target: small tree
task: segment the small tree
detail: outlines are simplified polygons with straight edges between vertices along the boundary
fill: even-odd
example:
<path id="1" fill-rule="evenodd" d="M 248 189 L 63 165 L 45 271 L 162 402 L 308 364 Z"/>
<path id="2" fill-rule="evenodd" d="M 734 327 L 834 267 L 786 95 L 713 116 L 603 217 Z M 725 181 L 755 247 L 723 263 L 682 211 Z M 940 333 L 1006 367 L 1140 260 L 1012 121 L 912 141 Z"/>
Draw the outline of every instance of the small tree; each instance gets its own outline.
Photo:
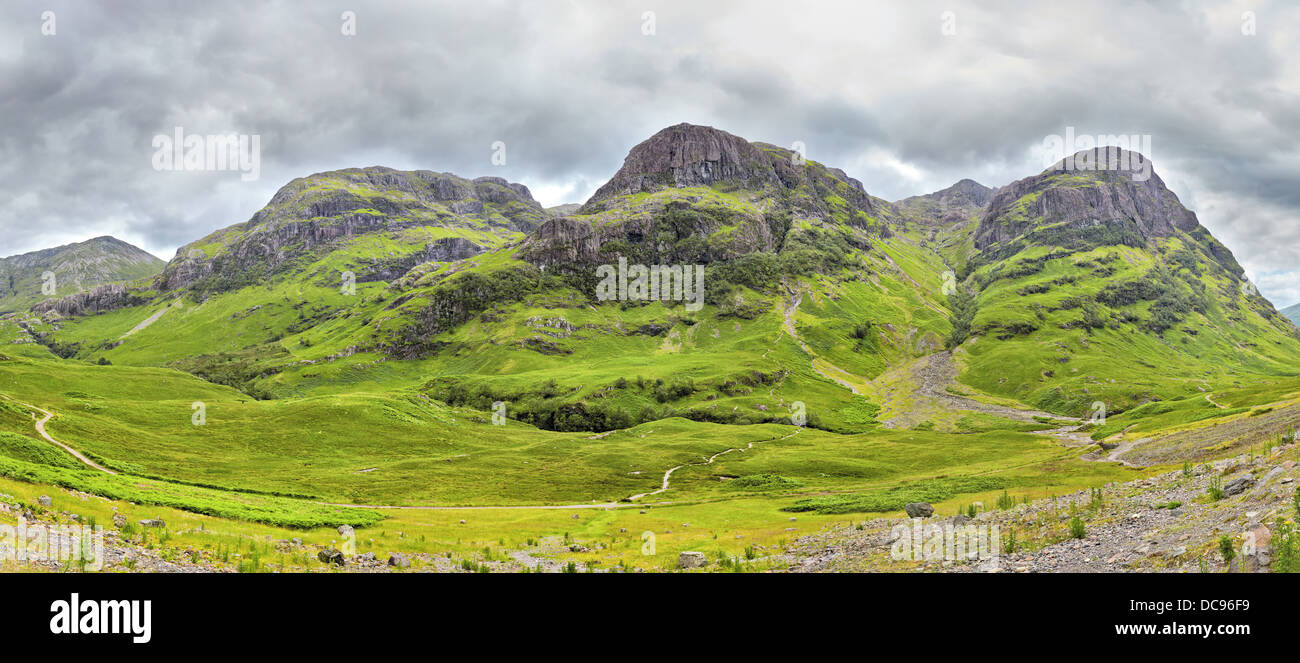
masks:
<path id="1" fill-rule="evenodd" d="M 1076 515 L 1071 520 L 1069 523 L 1070 537 L 1077 539 L 1081 539 L 1085 537 L 1086 533 L 1086 529 L 1083 521 Z"/>
<path id="2" fill-rule="evenodd" d="M 1232 560 L 1236 557 L 1235 544 L 1231 536 L 1225 535 L 1219 539 L 1219 546 L 1220 552 L 1224 560 L 1225 564 L 1230 564 Z"/>

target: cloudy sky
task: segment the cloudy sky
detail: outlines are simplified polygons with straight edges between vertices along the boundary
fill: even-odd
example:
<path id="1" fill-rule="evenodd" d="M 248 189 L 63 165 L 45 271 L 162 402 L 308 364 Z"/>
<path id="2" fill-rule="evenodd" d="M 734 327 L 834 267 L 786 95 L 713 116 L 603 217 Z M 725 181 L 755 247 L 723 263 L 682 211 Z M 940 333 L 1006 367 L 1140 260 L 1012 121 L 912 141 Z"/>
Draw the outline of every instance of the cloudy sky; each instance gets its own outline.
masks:
<path id="1" fill-rule="evenodd" d="M 802 141 L 810 158 L 845 169 L 875 195 L 891 200 L 936 190 L 966 176 L 995 187 L 1042 170 L 1046 135 L 1148 134 L 1156 170 L 1211 231 L 1231 248 L 1266 295 L 1281 307 L 1300 299 L 1300 3 L 1276 2 L 828 2 L 667 2 L 663 0 L 389 1 L 112 2 L 3 0 L 0 19 L 0 256 L 111 234 L 163 257 L 215 229 L 246 220 L 285 182 L 312 172 L 366 165 L 500 176 L 527 184 L 544 205 L 582 201 L 618 168 L 630 147 L 665 126 L 684 121 L 715 126 L 750 139 L 785 145 Z M 258 135 L 260 142 L 260 177 L 248 182 L 237 173 L 156 170 L 154 137 L 180 126 L 186 135 Z M 492 163 L 496 141 L 505 143 L 505 165 Z"/>

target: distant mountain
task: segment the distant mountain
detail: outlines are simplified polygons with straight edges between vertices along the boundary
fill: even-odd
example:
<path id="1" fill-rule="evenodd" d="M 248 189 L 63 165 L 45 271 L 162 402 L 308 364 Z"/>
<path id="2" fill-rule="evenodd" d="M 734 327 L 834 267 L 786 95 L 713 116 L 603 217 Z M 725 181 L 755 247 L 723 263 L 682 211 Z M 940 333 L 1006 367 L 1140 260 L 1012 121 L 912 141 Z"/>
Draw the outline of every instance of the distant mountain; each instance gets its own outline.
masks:
<path id="1" fill-rule="evenodd" d="M 161 271 L 165 263 L 156 257 L 130 244 L 109 236 L 103 236 L 81 242 L 0 259 L 0 313 L 25 310 L 42 301 L 86 291 L 105 284 L 135 280 L 153 276 Z M 46 280 L 45 274 L 53 274 L 53 280 Z"/>
<path id="2" fill-rule="evenodd" d="M 546 208 L 546 211 L 553 216 L 566 216 L 574 213 L 581 207 L 581 203 L 567 203 Z"/>
<path id="3" fill-rule="evenodd" d="M 893 203 L 899 210 L 911 218 L 929 225 L 961 223 L 970 220 L 972 214 L 985 208 L 994 190 L 970 179 L 963 179 L 947 188 L 933 193 L 910 197 Z"/>
<path id="4" fill-rule="evenodd" d="M 1280 313 L 1297 325 L 1300 326 L 1300 303 L 1281 310 Z"/>

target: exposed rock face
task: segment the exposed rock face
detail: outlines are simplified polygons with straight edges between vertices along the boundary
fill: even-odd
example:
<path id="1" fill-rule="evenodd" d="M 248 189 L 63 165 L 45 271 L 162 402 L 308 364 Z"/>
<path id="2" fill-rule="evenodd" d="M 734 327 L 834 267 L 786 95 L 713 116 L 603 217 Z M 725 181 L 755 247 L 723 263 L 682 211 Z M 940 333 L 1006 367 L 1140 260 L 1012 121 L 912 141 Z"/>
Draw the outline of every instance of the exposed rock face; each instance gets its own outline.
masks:
<path id="1" fill-rule="evenodd" d="M 184 287 L 210 277 L 218 280 L 213 289 L 229 289 L 246 285 L 325 244 L 364 233 L 397 230 L 419 226 L 470 227 L 505 232 L 530 232 L 550 216 L 532 197 L 527 187 L 492 176 L 468 180 L 450 174 L 427 171 L 401 171 L 377 167 L 321 173 L 292 181 L 277 192 L 268 205 L 254 215 L 248 222 L 227 228 L 180 249 L 159 278 L 159 289 L 169 290 Z M 460 259 L 476 252 L 463 241 L 431 244 L 429 259 Z"/>
<path id="2" fill-rule="evenodd" d="M 1192 232 L 1200 227 L 1195 214 L 1181 205 L 1176 195 L 1167 189 L 1157 174 L 1149 170 L 1146 181 L 1134 181 L 1135 168 L 1120 168 L 1109 170 L 1067 170 L 1063 168 L 1061 164 L 998 189 L 993 195 L 975 237 L 975 248 L 983 249 L 995 243 L 1010 242 L 1032 228 L 1061 223 L 1071 227 L 1097 226 L 1105 222 L 1131 220 L 1144 238 L 1172 236 L 1176 231 Z M 1107 163 L 1105 148 L 1074 154 L 1074 163 Z M 1141 156 L 1120 150 L 1121 163 L 1130 164 Z"/>
<path id="3" fill-rule="evenodd" d="M 988 204 L 994 190 L 970 179 L 963 179 L 948 188 L 928 194 L 907 198 L 894 203 L 908 218 L 926 225 L 955 225 L 966 221 Z"/>
<path id="4" fill-rule="evenodd" d="M 134 246 L 111 237 L 104 236 L 77 243 L 0 259 L 0 313 L 24 310 L 43 300 L 55 299 L 94 288 L 108 283 L 130 281 L 153 276 L 161 270 L 164 263 L 154 256 Z M 55 288 L 52 295 L 46 293 L 49 287 Z"/>
<path id="5" fill-rule="evenodd" d="M 584 211 L 595 203 L 615 196 L 655 191 L 670 187 L 685 187 L 707 185 L 725 180 L 734 180 L 746 185 L 759 187 L 778 184 L 779 180 L 762 150 L 741 138 L 715 128 L 682 123 L 662 130 L 630 150 L 622 167 L 611 180 L 601 187 L 584 207 Z"/>
<path id="6" fill-rule="evenodd" d="M 370 261 L 370 266 L 357 274 L 357 282 L 392 281 L 407 274 L 413 267 L 430 262 L 449 262 L 467 259 L 484 252 L 485 248 L 469 240 L 459 237 L 445 237 L 428 244 L 422 252 L 400 258 Z"/>
<path id="7" fill-rule="evenodd" d="M 596 233 L 590 221 L 582 218 L 558 217 L 547 221 L 526 241 L 524 251 L 530 261 L 540 264 L 549 265 L 558 263 L 593 262 L 597 260 L 601 239 Z"/>
<path id="8" fill-rule="evenodd" d="M 61 316 L 75 316 L 109 311 L 145 303 L 147 299 L 131 291 L 121 284 L 112 284 L 96 287 L 91 290 L 41 302 L 32 307 L 33 313 L 42 314 L 52 311 Z"/>
<path id="9" fill-rule="evenodd" d="M 682 124 L 664 129 L 632 149 L 620 170 L 575 213 L 544 224 L 526 240 L 521 256 L 539 266 L 614 260 L 619 257 L 648 264 L 705 263 L 730 260 L 756 252 L 777 253 L 782 249 L 794 218 L 809 221 L 814 228 L 837 226 L 834 231 L 859 248 L 869 247 L 869 236 L 888 236 L 887 223 L 898 214 L 888 203 L 871 198 L 859 183 L 838 169 L 807 160 L 793 151 L 764 143 L 754 143 L 711 127 Z M 816 245 L 814 237 L 803 243 Z M 809 233 L 806 226 L 796 232 Z"/>

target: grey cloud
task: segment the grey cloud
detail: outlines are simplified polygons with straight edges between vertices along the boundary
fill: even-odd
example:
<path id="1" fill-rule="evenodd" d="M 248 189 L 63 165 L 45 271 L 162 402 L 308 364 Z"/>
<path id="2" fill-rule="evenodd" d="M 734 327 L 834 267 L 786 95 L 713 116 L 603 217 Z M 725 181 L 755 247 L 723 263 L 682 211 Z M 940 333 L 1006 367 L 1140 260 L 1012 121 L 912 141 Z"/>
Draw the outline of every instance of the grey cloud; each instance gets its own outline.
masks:
<path id="1" fill-rule="evenodd" d="M 1256 3 L 1258 35 L 1242 36 L 1240 8 L 1221 4 L 1100 2 L 1085 5 L 1030 2 L 821 3 L 555 0 L 539 2 L 445 2 L 407 1 L 162 3 L 139 1 L 99 5 L 69 0 L 17 1 L 0 10 L 0 167 L 5 205 L 0 206 L 0 255 L 110 233 L 168 258 L 178 246 L 248 217 L 288 180 L 323 170 L 372 164 L 504 177 L 527 184 L 548 204 L 579 202 L 614 172 L 630 147 L 664 126 L 686 121 L 717 126 L 747 138 L 784 145 L 803 140 L 811 158 L 845 170 L 875 195 L 892 200 L 941 188 L 967 176 L 996 187 L 1042 169 L 1034 148 L 1069 125 L 1087 134 L 1151 133 L 1156 169 L 1260 281 L 1265 292 L 1282 306 L 1300 298 L 1297 214 L 1300 210 L 1300 56 L 1300 9 L 1280 1 Z M 179 125 L 194 133 L 258 133 L 262 138 L 262 179 L 245 184 L 233 173 L 159 173 L 150 168 L 151 137 Z M 492 166 L 490 146 L 496 139 L 507 143 L 508 165 Z M 342 11 L 356 11 L 358 36 L 340 35 Z M 40 36 L 40 15 L 57 12 L 58 35 Z M 940 35 L 941 12 L 955 11 L 958 34 Z M 656 13 L 656 35 L 641 34 L 642 12 Z"/>

